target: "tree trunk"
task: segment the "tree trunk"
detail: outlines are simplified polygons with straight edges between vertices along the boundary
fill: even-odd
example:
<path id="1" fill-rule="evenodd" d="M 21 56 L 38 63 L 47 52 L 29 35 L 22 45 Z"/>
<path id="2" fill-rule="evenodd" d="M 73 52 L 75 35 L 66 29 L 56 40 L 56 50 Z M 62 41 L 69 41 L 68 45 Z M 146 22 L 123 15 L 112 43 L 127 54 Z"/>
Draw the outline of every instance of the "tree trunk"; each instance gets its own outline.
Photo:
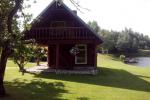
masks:
<path id="1" fill-rule="evenodd" d="M 0 65 L 0 97 L 2 97 L 6 96 L 6 92 L 4 86 L 4 77 L 6 65 L 8 57 L 7 52 L 7 50 L 5 49 L 3 49 L 1 54 Z"/>
<path id="2" fill-rule="evenodd" d="M 38 56 L 36 62 L 37 62 L 37 66 L 40 66 L 40 58 Z"/>
<path id="3" fill-rule="evenodd" d="M 6 91 L 5 91 L 3 79 L 0 79 L 0 97 L 4 97 L 6 95 Z"/>

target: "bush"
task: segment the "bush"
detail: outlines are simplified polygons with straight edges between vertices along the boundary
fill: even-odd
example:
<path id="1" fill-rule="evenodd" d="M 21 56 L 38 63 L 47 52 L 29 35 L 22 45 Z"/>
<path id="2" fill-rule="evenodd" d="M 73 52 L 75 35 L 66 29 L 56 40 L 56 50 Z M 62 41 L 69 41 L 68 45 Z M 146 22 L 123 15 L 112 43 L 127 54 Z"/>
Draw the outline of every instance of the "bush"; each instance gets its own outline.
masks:
<path id="1" fill-rule="evenodd" d="M 120 55 L 120 60 L 124 62 L 125 58 L 126 58 L 125 55 Z"/>

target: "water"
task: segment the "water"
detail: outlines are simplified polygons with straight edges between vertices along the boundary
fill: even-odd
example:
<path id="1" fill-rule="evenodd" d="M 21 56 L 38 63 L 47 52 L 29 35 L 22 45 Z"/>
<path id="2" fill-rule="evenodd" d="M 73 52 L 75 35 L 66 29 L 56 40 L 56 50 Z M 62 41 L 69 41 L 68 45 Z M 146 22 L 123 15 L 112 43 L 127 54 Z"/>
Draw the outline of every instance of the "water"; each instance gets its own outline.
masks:
<path id="1" fill-rule="evenodd" d="M 134 65 L 141 67 L 150 67 L 150 57 L 139 57 L 135 58 L 138 59 L 138 63 L 131 64 Z"/>

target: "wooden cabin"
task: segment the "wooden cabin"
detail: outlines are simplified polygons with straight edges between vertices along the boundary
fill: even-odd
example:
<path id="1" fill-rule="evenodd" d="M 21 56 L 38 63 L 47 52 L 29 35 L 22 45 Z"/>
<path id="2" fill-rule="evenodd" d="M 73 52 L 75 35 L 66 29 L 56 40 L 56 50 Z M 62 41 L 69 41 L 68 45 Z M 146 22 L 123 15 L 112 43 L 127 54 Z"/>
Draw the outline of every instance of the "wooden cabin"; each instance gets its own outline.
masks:
<path id="1" fill-rule="evenodd" d="M 96 50 L 97 46 L 98 45 L 102 43 L 102 41 L 98 35 L 82 20 L 77 16 L 77 11 L 69 9 L 61 0 L 53 0 L 51 4 L 32 22 L 32 26 L 31 29 L 25 32 L 25 39 L 35 39 L 38 44 L 42 46 L 47 46 L 48 48 L 48 66 L 53 69 L 67 69 L 72 70 L 78 68 L 86 69 L 87 68 L 96 68 L 97 64 L 97 54 Z"/>

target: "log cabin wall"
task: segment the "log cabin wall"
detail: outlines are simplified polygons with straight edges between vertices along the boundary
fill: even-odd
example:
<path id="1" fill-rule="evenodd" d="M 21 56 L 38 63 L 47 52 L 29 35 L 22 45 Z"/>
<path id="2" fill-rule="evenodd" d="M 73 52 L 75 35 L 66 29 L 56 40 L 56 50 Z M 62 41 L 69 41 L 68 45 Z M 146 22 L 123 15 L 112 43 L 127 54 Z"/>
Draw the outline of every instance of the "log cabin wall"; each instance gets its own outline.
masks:
<path id="1" fill-rule="evenodd" d="M 95 46 L 92 44 L 86 44 L 87 46 L 87 64 L 75 64 L 75 56 L 70 53 L 71 48 L 74 47 L 75 47 L 76 44 L 72 43 L 74 44 L 59 44 L 59 57 L 56 57 L 56 45 L 58 44 L 50 45 L 49 44 L 48 62 L 50 68 L 56 68 L 56 67 L 60 69 L 74 69 L 76 67 L 96 67 L 95 62 L 96 58 L 95 60 Z M 59 64 L 57 67 L 56 64 L 56 60 L 59 60 Z"/>

